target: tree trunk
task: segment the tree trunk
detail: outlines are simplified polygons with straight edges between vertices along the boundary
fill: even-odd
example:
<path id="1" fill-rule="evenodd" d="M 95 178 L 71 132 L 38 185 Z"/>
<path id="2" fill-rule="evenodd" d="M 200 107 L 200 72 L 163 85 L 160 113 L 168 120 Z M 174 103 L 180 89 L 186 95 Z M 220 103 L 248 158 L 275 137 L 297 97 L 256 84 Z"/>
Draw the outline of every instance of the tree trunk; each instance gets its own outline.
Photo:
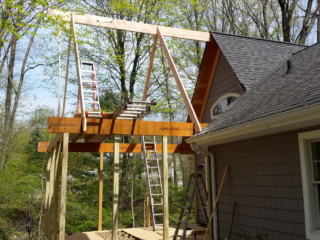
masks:
<path id="1" fill-rule="evenodd" d="M 12 93 L 14 89 L 13 82 L 14 70 L 16 51 L 17 43 L 17 39 L 14 35 L 14 37 L 11 43 L 11 49 L 8 68 L 7 89 L 6 93 L 5 106 L 5 116 L 3 134 L 2 156 L 0 168 L 2 170 L 4 170 L 6 162 L 8 158 L 9 145 L 10 141 L 10 135 L 11 131 L 10 126 L 12 97 Z"/>

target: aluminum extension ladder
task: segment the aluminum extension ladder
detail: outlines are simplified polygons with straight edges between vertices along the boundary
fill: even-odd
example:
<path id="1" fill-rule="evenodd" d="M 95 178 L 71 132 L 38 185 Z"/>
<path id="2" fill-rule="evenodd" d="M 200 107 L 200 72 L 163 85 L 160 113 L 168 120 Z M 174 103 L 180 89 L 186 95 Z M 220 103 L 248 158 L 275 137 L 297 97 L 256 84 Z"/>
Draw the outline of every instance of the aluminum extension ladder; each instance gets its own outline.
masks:
<path id="1" fill-rule="evenodd" d="M 80 64 L 81 68 L 80 68 L 79 91 L 78 95 L 77 108 L 76 112 L 79 113 L 80 111 L 80 105 L 85 113 L 86 117 L 95 117 L 99 118 L 103 116 L 102 115 L 100 104 L 98 86 L 96 77 L 96 73 L 94 63 L 89 61 L 81 61 Z"/>
<path id="2" fill-rule="evenodd" d="M 163 193 L 161 175 L 160 166 L 156 146 L 156 142 L 155 137 L 148 137 L 152 141 L 145 141 L 145 136 L 141 136 L 141 141 L 143 149 L 143 153 L 145 161 L 146 176 L 147 182 L 148 192 L 150 200 L 150 210 L 152 221 L 154 231 L 158 230 L 157 226 L 162 225 L 163 221 Z M 159 224 L 156 222 L 161 222 Z"/>
<path id="3" fill-rule="evenodd" d="M 178 221 L 175 232 L 173 238 L 173 240 L 177 240 L 178 238 L 181 240 L 185 240 L 188 227 L 188 223 L 190 219 L 190 215 L 193 205 L 195 192 L 197 189 L 201 204 L 201 206 L 202 210 L 204 214 L 206 222 L 207 225 L 208 223 L 208 211 L 207 213 L 208 206 L 207 199 L 208 199 L 205 185 L 204 180 L 201 174 L 196 175 L 192 173 L 189 177 L 188 183 L 185 194 Z M 183 230 L 182 235 L 179 235 L 179 230 Z"/>

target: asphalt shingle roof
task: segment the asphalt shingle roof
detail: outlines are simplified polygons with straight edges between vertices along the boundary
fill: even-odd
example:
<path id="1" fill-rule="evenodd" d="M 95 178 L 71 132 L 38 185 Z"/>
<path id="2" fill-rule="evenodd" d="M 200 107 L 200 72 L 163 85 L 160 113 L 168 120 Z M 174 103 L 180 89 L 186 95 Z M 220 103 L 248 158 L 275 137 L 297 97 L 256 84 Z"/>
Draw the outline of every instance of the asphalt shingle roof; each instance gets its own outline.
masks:
<path id="1" fill-rule="evenodd" d="M 262 81 L 254 88 L 238 99 L 231 108 L 219 115 L 205 129 L 193 136 L 197 136 L 229 128 L 246 123 L 302 108 L 316 104 L 320 104 L 320 42 L 294 54 L 289 60 L 291 68 L 288 72 L 288 61 L 284 61 L 278 69 Z"/>
<path id="2" fill-rule="evenodd" d="M 294 53 L 306 48 L 306 46 L 295 44 L 268 40 L 220 33 L 216 32 L 211 32 L 212 35 L 227 59 L 241 83 L 243 83 L 247 91 L 251 90 L 256 85 L 263 79 L 278 68 L 278 67 Z"/>

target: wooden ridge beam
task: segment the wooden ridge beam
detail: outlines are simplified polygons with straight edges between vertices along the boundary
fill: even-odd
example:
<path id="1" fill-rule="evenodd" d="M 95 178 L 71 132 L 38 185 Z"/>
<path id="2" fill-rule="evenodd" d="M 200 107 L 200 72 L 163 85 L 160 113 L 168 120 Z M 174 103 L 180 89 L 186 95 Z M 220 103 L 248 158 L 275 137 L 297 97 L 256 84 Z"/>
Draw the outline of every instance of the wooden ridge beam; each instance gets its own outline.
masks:
<path id="1" fill-rule="evenodd" d="M 174 122 L 167 122 L 145 121 L 124 120 L 114 119 L 105 119 L 87 118 L 87 125 L 86 134 L 126 135 L 134 135 L 157 136 L 176 136 L 189 137 L 195 134 L 194 129 L 194 123 Z M 81 118 L 71 118 L 53 117 L 49 117 L 48 122 L 48 133 L 72 133 L 79 134 L 83 133 L 81 122 Z M 209 124 L 204 123 L 200 123 L 202 128 Z"/>
<path id="2" fill-rule="evenodd" d="M 149 34 L 153 35 L 157 35 L 157 25 L 146 24 L 144 23 L 134 22 L 116 19 L 109 18 L 86 14 L 82 15 L 78 15 L 74 14 L 74 22 L 78 24 L 88 25 L 120 30 L 136 32 Z M 179 38 L 192 40 L 210 42 L 210 33 L 183 29 L 174 28 L 170 27 L 161 27 L 161 29 L 163 36 Z M 52 17 L 59 18 L 65 21 L 71 21 L 72 12 L 65 12 L 58 10 L 50 8 L 47 15 Z"/>
<path id="3" fill-rule="evenodd" d="M 69 142 L 69 152 L 92 152 L 113 153 L 114 149 L 113 147 L 114 143 L 75 143 Z M 174 144 L 168 144 L 168 153 L 192 154 L 195 152 L 191 149 L 189 144 L 180 144 L 182 145 Z M 142 144 L 131 143 L 120 143 L 120 153 L 141 153 L 143 152 L 142 148 Z M 39 142 L 38 145 L 38 152 L 47 152 L 50 142 Z M 157 151 L 158 153 L 162 153 L 162 144 L 158 144 L 156 145 Z M 151 150 L 151 146 L 146 145 L 146 148 Z"/>

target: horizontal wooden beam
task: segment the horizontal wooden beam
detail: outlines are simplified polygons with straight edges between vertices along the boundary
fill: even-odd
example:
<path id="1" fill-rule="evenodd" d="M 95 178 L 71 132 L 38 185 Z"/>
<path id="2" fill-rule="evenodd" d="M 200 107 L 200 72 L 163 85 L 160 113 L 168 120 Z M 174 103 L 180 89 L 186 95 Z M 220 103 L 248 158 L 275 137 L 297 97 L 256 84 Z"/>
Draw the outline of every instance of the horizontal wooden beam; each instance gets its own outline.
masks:
<path id="1" fill-rule="evenodd" d="M 110 119 L 103 119 L 87 118 L 87 125 L 86 134 L 95 134 L 118 135 L 134 135 L 157 136 L 176 136 L 189 137 L 194 135 L 194 123 L 172 122 L 164 122 L 146 121 L 142 121 Z M 71 133 L 80 134 L 84 133 L 81 126 L 81 118 L 71 118 L 53 117 L 49 117 L 48 122 L 48 133 Z M 201 125 L 202 128 L 209 124 L 203 123 Z"/>
<path id="2" fill-rule="evenodd" d="M 86 14 L 82 15 L 78 15 L 74 14 L 74 22 L 78 24 L 88 25 L 120 30 L 136 32 L 149 34 L 153 35 L 157 35 L 157 25 L 154 25 L 136 22 L 122 20 L 109 18 Z M 169 27 L 161 27 L 161 29 L 163 36 L 178 38 L 193 40 L 209 42 L 210 40 L 210 32 L 204 32 L 189 30 L 175 28 Z M 65 21 L 70 21 L 72 12 L 63 12 L 59 10 L 49 9 L 48 15 L 56 18 L 60 17 Z"/>
<path id="3" fill-rule="evenodd" d="M 69 152 L 96 152 L 113 153 L 114 149 L 114 144 L 112 143 L 69 143 Z M 168 144 L 168 153 L 192 154 L 195 152 L 191 149 L 189 144 L 183 144 L 179 145 L 175 144 Z M 121 143 L 120 146 L 120 153 L 142 153 L 142 144 L 126 143 Z M 38 152 L 47 152 L 50 144 L 50 142 L 39 142 L 38 145 Z M 162 144 L 158 144 L 156 145 L 157 151 L 158 153 L 162 153 Z M 152 150 L 152 145 L 146 145 L 146 149 L 148 150 Z"/>

